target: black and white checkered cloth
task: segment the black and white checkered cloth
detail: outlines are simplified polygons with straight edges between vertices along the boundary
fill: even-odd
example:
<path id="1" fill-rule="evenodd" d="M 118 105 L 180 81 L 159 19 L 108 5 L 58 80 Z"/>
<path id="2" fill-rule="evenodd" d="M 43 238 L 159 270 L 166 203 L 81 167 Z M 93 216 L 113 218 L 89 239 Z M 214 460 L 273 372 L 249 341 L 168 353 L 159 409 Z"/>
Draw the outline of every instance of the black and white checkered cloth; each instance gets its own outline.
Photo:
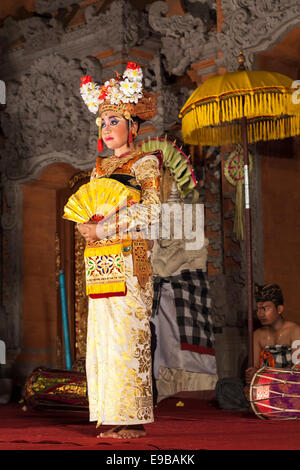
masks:
<path id="1" fill-rule="evenodd" d="M 265 346 L 262 355 L 262 360 L 261 367 L 266 366 L 270 366 L 271 363 L 266 356 L 265 353 L 271 354 L 273 358 L 275 367 L 280 368 L 289 368 L 293 366 L 292 357 L 292 347 L 285 345 L 275 345 L 273 346 Z"/>
<path id="2" fill-rule="evenodd" d="M 194 271 L 184 270 L 178 275 L 165 278 L 158 277 L 154 278 L 154 293 L 152 313 L 153 317 L 158 314 L 159 308 L 162 284 L 166 282 L 171 283 L 174 293 L 174 297 L 177 321 L 179 329 L 181 349 L 185 350 L 189 350 L 203 354 L 215 355 L 215 340 L 211 315 L 210 306 L 210 300 L 208 296 L 209 288 L 206 271 L 198 270 Z"/>

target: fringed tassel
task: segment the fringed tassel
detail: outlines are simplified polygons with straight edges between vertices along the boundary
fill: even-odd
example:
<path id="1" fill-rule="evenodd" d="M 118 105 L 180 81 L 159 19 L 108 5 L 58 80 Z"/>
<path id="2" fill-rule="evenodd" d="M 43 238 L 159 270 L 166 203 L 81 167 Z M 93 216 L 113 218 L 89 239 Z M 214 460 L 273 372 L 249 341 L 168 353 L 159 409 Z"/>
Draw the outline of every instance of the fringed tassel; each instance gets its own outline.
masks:
<path id="1" fill-rule="evenodd" d="M 101 128 L 99 124 L 98 137 L 97 148 L 99 153 L 103 151 L 103 141 L 102 139 Z"/>
<path id="2" fill-rule="evenodd" d="M 217 102 L 215 102 L 213 103 L 214 113 L 214 120 L 216 125 L 218 125 L 220 123 L 220 119 L 219 106 Z M 212 125 L 212 123 L 209 124 Z"/>
<path id="3" fill-rule="evenodd" d="M 234 225 L 233 230 L 238 240 L 243 240 L 244 238 L 244 226 L 243 205 L 243 183 L 242 181 L 238 181 L 236 188 L 235 209 Z"/>
<path id="4" fill-rule="evenodd" d="M 103 151 L 103 142 L 101 138 L 98 139 L 97 148 L 99 153 Z"/>
<path id="5" fill-rule="evenodd" d="M 282 139 L 300 134 L 300 113 L 291 116 L 283 117 L 283 114 L 288 114 L 289 99 L 291 101 L 291 95 L 272 91 L 267 93 L 262 92 L 250 95 L 251 94 L 240 95 L 218 101 L 218 100 L 195 107 L 192 111 L 195 125 L 191 126 L 188 120 L 183 119 L 182 126 L 183 135 L 195 135 L 195 144 L 199 143 L 202 145 L 226 145 L 232 143 L 242 143 L 241 127 L 239 122 L 232 122 L 244 116 L 248 117 L 248 142 L 253 143 L 259 141 Z"/>

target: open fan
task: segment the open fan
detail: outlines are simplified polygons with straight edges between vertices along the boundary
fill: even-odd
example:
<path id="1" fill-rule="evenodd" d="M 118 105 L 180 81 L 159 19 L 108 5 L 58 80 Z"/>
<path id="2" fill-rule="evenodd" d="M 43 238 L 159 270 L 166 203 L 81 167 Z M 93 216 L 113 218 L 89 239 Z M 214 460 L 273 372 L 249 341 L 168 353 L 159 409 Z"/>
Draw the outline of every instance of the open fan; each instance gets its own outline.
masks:
<path id="1" fill-rule="evenodd" d="M 196 202 L 199 196 L 197 188 L 197 183 L 189 157 L 177 146 L 175 141 L 171 141 L 166 137 L 153 137 L 137 142 L 136 145 L 144 152 L 149 152 L 160 149 L 163 154 L 163 163 L 166 168 L 168 168 L 176 183 L 179 192 L 182 199 L 192 196 L 192 201 Z"/>
<path id="2" fill-rule="evenodd" d="M 64 213 L 63 218 L 80 223 L 85 223 L 91 221 L 97 222 L 106 219 L 124 207 L 128 206 L 140 201 L 140 191 L 130 188 L 128 188 L 123 184 L 115 180 L 107 178 L 100 178 L 92 181 L 81 186 L 76 193 L 71 196 L 64 208 Z"/>

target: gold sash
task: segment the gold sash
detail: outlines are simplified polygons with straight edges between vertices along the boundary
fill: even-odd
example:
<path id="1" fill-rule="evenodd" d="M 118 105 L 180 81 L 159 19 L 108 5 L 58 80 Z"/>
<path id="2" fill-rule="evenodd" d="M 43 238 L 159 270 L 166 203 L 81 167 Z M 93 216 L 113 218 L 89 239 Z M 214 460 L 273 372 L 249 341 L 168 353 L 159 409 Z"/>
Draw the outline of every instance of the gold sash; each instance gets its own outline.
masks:
<path id="1" fill-rule="evenodd" d="M 132 241 L 133 270 L 133 275 L 137 276 L 139 284 L 144 289 L 150 276 L 152 273 L 148 256 L 148 244 L 146 239 L 141 237 Z"/>
<path id="2" fill-rule="evenodd" d="M 86 291 L 87 295 L 94 295 L 98 297 L 108 297 L 116 295 L 126 295 L 125 272 L 125 265 L 122 242 L 120 241 L 116 243 L 104 246 L 90 247 L 86 247 L 84 254 L 86 270 Z"/>

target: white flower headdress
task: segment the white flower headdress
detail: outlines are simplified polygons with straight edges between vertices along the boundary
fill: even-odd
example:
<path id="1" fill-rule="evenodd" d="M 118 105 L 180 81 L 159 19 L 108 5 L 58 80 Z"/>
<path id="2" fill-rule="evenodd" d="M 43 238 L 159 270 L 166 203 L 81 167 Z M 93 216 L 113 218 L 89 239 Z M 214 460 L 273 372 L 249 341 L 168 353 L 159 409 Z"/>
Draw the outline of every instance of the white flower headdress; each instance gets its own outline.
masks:
<path id="1" fill-rule="evenodd" d="M 151 96 L 152 112 L 156 109 L 156 102 L 154 103 L 153 96 L 143 91 L 143 73 L 141 67 L 134 62 L 128 62 L 123 75 L 117 74 L 116 78 L 112 78 L 104 83 L 102 87 L 92 81 L 91 76 L 82 77 L 81 81 L 80 92 L 83 99 L 89 110 L 94 114 L 103 112 L 106 109 L 116 108 L 124 114 L 127 111 L 128 116 L 138 115 L 142 110 L 143 106 L 149 108 L 150 103 L 149 99 Z M 140 101 L 142 106 L 136 107 L 140 103 Z"/>
<path id="2" fill-rule="evenodd" d="M 126 69 L 122 76 L 118 74 L 116 78 L 112 78 L 106 82 L 102 87 L 93 82 L 91 76 L 87 75 L 81 79 L 80 93 L 85 103 L 90 111 L 95 114 L 102 109 L 102 105 L 107 104 L 119 106 L 124 108 L 122 105 L 131 103 L 136 104 L 144 97 L 143 88 L 143 73 L 141 67 L 134 62 L 128 62 Z"/>
<path id="3" fill-rule="evenodd" d="M 147 92 L 143 90 L 142 82 L 143 76 L 142 70 L 140 66 L 133 62 L 128 62 L 126 69 L 122 76 L 119 74 L 107 81 L 101 86 L 92 81 L 91 76 L 84 76 L 81 80 L 80 92 L 83 99 L 89 110 L 94 114 L 99 113 L 99 117 L 105 111 L 112 110 L 119 113 L 129 120 L 133 117 L 138 117 L 144 121 L 152 119 L 157 112 L 156 103 L 156 95 Z M 101 136 L 101 120 L 100 117 L 96 119 L 96 123 L 99 127 L 98 149 L 100 152 L 103 147 Z"/>

